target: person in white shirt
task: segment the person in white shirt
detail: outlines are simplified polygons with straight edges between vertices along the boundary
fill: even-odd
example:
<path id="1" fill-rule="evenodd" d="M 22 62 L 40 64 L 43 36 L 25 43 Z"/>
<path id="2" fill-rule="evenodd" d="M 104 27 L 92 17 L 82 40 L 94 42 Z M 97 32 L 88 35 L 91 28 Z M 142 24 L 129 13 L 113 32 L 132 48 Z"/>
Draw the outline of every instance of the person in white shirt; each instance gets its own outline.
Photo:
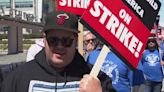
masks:
<path id="1" fill-rule="evenodd" d="M 40 52 L 44 46 L 44 44 L 43 39 L 39 39 L 35 41 L 35 44 L 31 45 L 27 52 L 26 61 L 27 62 L 28 62 L 34 59 L 36 54 Z"/>

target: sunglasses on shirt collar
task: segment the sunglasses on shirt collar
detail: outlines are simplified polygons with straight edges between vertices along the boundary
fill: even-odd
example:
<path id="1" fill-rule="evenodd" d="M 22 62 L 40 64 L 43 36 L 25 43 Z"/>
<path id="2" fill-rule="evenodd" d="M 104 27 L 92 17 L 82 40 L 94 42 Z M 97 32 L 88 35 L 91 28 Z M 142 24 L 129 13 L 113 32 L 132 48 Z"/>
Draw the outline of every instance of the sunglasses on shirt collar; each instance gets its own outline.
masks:
<path id="1" fill-rule="evenodd" d="M 60 41 L 61 45 L 63 45 L 65 47 L 71 47 L 74 39 L 75 38 L 65 37 L 60 38 L 56 37 L 46 37 L 46 39 L 48 43 L 48 45 L 52 47 L 56 47 L 59 43 Z"/>

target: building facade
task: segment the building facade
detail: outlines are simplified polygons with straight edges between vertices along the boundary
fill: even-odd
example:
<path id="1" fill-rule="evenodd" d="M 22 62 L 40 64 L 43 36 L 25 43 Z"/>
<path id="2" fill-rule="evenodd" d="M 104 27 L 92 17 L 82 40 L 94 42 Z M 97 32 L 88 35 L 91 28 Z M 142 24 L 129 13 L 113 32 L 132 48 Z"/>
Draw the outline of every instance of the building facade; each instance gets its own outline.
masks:
<path id="1" fill-rule="evenodd" d="M 25 20 L 32 22 L 41 22 L 42 16 L 42 9 L 43 11 L 42 7 L 43 5 L 42 0 L 0 0 L 0 8 L 2 12 L 3 10 L 3 15 L 10 16 L 12 15 L 12 17 L 20 19 Z"/>

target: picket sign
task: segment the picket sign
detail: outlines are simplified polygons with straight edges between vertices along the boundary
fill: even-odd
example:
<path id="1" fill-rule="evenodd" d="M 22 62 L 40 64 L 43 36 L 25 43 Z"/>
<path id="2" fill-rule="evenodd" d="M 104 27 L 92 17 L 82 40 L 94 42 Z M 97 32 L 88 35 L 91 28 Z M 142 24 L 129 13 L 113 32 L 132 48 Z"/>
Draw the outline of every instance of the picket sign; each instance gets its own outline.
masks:
<path id="1" fill-rule="evenodd" d="M 90 75 L 96 78 L 97 78 L 97 76 L 100 70 L 103 63 L 104 62 L 107 55 L 110 50 L 109 49 L 106 45 L 103 45 L 103 46 L 99 55 L 90 73 Z"/>
<path id="2" fill-rule="evenodd" d="M 73 13 L 81 16 L 80 21 L 83 25 L 98 37 L 105 44 L 111 47 L 113 52 L 125 63 L 130 67 L 133 68 L 137 68 L 139 62 L 142 55 L 142 53 L 145 49 L 147 41 L 147 39 L 150 35 L 150 31 L 158 13 L 161 6 L 161 3 L 157 0 L 57 0 L 57 10 L 61 10 Z M 97 76 L 101 67 L 106 56 L 109 51 L 108 47 L 104 46 L 90 74 L 91 75 L 95 77 Z"/>

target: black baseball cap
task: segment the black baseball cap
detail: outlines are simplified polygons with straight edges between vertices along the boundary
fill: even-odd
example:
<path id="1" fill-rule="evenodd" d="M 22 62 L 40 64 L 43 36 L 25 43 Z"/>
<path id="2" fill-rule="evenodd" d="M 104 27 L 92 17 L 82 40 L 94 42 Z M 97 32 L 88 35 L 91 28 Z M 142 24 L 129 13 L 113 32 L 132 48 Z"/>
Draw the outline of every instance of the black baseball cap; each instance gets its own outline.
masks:
<path id="1" fill-rule="evenodd" d="M 45 21 L 45 25 L 43 29 L 44 32 L 54 29 L 58 30 L 71 31 L 76 33 L 80 32 L 78 30 L 78 17 L 75 15 L 74 14 L 62 11 L 54 11 L 56 12 L 51 12 L 47 14 Z"/>

